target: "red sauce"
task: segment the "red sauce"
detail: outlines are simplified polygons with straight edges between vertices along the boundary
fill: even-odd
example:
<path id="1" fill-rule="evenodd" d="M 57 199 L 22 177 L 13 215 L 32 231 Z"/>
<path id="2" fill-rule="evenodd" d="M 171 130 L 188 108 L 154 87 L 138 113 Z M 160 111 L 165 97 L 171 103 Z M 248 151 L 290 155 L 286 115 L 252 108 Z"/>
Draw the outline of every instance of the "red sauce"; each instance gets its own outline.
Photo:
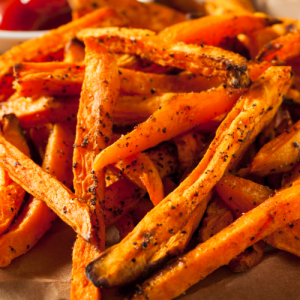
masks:
<path id="1" fill-rule="evenodd" d="M 66 0 L 0 0 L 0 30 L 19 30 L 23 31 L 34 30 L 45 30 L 52 29 L 71 21 L 71 11 Z"/>

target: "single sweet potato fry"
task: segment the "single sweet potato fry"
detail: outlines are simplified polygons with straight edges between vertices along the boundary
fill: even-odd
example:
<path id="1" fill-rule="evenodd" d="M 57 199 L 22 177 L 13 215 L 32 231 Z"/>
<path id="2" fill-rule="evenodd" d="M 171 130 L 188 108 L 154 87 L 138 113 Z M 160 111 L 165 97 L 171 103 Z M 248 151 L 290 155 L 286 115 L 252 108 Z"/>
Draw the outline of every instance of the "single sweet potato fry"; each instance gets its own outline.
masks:
<path id="1" fill-rule="evenodd" d="M 112 137 L 112 119 L 114 107 L 119 93 L 120 84 L 116 61 L 113 55 L 101 44 L 95 40 L 88 38 L 84 40 L 86 47 L 85 54 L 86 70 L 80 100 L 77 119 L 76 136 L 74 147 L 73 162 L 73 169 L 74 177 L 73 184 L 76 195 L 80 196 L 87 204 L 90 209 L 93 229 L 90 245 L 80 237 L 77 238 L 73 250 L 73 262 L 71 292 L 71 299 L 98 299 L 100 290 L 95 287 L 85 278 L 85 267 L 87 263 L 99 255 L 100 251 L 103 251 L 105 247 L 105 225 L 103 209 L 104 209 L 105 171 L 103 170 L 96 172 L 93 171 L 93 161 L 96 155 L 100 153 L 107 145 Z"/>
<path id="2" fill-rule="evenodd" d="M 89 210 L 87 206 L 81 199 L 77 197 L 61 183 L 37 165 L 30 159 L 13 146 L 1 135 L 0 138 L 0 166 L 7 171 L 12 179 L 20 185 L 28 192 L 38 199 L 45 202 L 61 219 L 69 225 L 81 236 L 88 241 L 90 240 L 92 229 Z"/>
<path id="3" fill-rule="evenodd" d="M 6 100 L 13 92 L 11 84 L 13 80 L 12 69 L 15 64 L 26 61 L 43 61 L 41 58 L 56 52 L 61 49 L 63 49 L 65 45 L 69 40 L 71 38 L 75 37 L 76 33 L 83 28 L 107 26 L 121 26 L 125 25 L 127 21 L 113 9 L 109 8 L 102 8 L 78 20 L 73 21 L 56 29 L 53 30 L 39 38 L 25 42 L 13 48 L 0 56 L 0 101 Z"/>
<path id="4" fill-rule="evenodd" d="M 113 287 L 123 285 L 133 281 L 149 268 L 148 263 L 161 247 L 166 244 L 186 226 L 192 214 L 201 206 L 206 206 L 206 200 L 211 190 L 235 161 L 236 156 L 252 143 L 263 127 L 271 121 L 283 98 L 290 86 L 292 81 L 289 67 L 272 67 L 259 78 L 239 100 L 218 129 L 216 136 L 205 156 L 194 170 L 181 185 L 145 216 L 145 217 L 125 239 L 119 244 L 107 249 L 95 260 L 88 265 L 86 269 L 88 278 L 97 286 Z M 275 110 L 267 110 L 272 105 Z M 243 249 L 235 255 L 240 253 Z"/>
<path id="5" fill-rule="evenodd" d="M 284 132 L 276 138 L 271 141 L 263 146 L 258 153 L 251 164 L 250 172 L 257 175 L 262 176 L 266 176 L 271 174 L 275 174 L 288 171 L 292 169 L 294 164 L 298 161 L 300 153 L 300 121 L 299 121 L 293 125 L 285 132 Z"/>
<path id="6" fill-rule="evenodd" d="M 110 164 L 134 154 L 143 151 L 193 128 L 199 124 L 210 120 L 214 117 L 230 110 L 244 90 L 236 90 L 222 86 L 217 89 L 213 89 L 199 94 L 180 94 L 170 99 L 166 104 L 162 106 L 145 122 L 138 125 L 133 131 L 122 137 L 98 156 L 96 158 L 93 169 L 98 170 L 104 167 L 105 165 Z"/>
<path id="7" fill-rule="evenodd" d="M 22 204 L 22 202 L 26 192 L 23 188 L 11 179 L 8 174 L 4 169 L 0 168 L 1 177 L 0 190 L 0 235 L 6 231 L 10 225 L 16 215 L 17 215 Z M 14 114 L 4 115 L 3 126 L 3 136 L 23 153 L 30 158 L 30 151 L 26 139 L 24 135 L 18 119 Z"/>
<path id="8" fill-rule="evenodd" d="M 0 236 L 0 250 L 1 254 L 0 263 L 0 267 L 7 267 L 13 259 L 29 251 L 52 225 L 57 216 L 45 203 L 35 198 L 31 197 L 29 201 L 25 206 L 21 214 L 17 217 L 16 222 L 11 225 L 8 232 Z M 72 155 L 75 136 L 74 126 L 70 126 L 67 124 L 55 124 L 49 138 L 49 141 L 46 150 L 44 162 L 42 167 L 50 174 L 70 188 L 72 184 L 73 175 L 72 172 Z"/>
<path id="9" fill-rule="evenodd" d="M 130 24 L 132 27 L 149 29 L 158 32 L 166 27 L 174 24 L 180 22 L 185 21 L 185 15 L 177 11 L 172 9 L 165 6 L 160 5 L 156 3 L 141 3 L 136 0 L 121 0 L 123 1 L 115 0 L 83 0 L 70 0 L 69 2 L 74 11 L 72 15 L 78 17 L 94 10 L 98 7 L 110 7 L 114 8 L 121 14 L 126 16 L 130 20 Z"/>
<path id="10" fill-rule="evenodd" d="M 189 71 L 196 74 L 201 74 L 206 77 L 217 77 L 230 86 L 237 88 L 244 88 L 249 86 L 251 81 L 247 72 L 247 66 L 246 59 L 239 55 L 232 52 L 211 46 L 205 46 L 189 45 L 181 43 L 171 43 L 164 39 L 162 39 L 150 32 L 145 30 L 120 28 L 108 28 L 104 29 L 89 29 L 78 32 L 77 37 L 81 39 L 87 36 L 96 38 L 104 43 L 111 51 L 131 54 L 135 54 L 159 64 L 163 66 L 170 66 Z"/>
<path id="11" fill-rule="evenodd" d="M 79 95 L 81 91 L 84 75 L 84 66 L 68 63 L 56 63 L 24 63 L 16 65 L 14 74 L 16 79 L 13 84 L 15 88 L 20 96 L 68 96 Z M 175 75 L 171 75 L 150 73 L 146 73 L 128 69 L 119 68 L 120 82 L 121 83 L 120 92 L 127 95 L 149 95 L 167 93 L 177 93 L 200 92 L 223 84 L 217 77 L 209 78 L 194 74 L 184 72 L 183 74 Z"/>
<path id="12" fill-rule="evenodd" d="M 250 246 L 267 236 L 285 224 L 300 218 L 300 204 L 298 200 L 300 192 L 300 186 L 294 186 L 279 193 L 262 204 L 244 215 L 227 227 L 204 243 L 198 245 L 195 249 L 184 255 L 177 258 L 137 288 L 132 299 L 170 299 L 180 295 L 192 285 L 204 278 L 218 268 L 229 263 L 230 260 Z"/>
<path id="13" fill-rule="evenodd" d="M 281 36 L 273 40 L 264 46 L 259 53 L 256 58 L 257 60 L 262 61 L 266 61 L 277 60 L 280 62 L 285 62 L 290 59 L 297 57 L 300 53 L 300 33 L 288 33 L 287 35 Z"/>
<path id="14" fill-rule="evenodd" d="M 206 16 L 198 19 L 176 24 L 165 29 L 158 34 L 159 37 L 169 40 L 171 42 L 179 42 L 181 41 L 188 44 L 201 44 L 215 46 L 219 46 L 224 39 L 224 37 L 231 38 L 243 33 L 244 34 L 278 23 L 279 21 L 266 16 L 262 16 L 251 14 L 238 15 L 230 14 L 224 14 L 222 15 Z"/>

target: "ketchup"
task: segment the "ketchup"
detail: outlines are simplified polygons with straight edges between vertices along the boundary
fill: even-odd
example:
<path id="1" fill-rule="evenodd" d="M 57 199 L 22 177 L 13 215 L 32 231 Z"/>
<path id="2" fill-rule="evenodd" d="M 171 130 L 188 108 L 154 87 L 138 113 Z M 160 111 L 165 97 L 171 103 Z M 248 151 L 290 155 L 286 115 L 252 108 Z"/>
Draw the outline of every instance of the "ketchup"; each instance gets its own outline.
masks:
<path id="1" fill-rule="evenodd" d="M 0 0 L 0 30 L 19 30 L 23 31 L 34 30 L 45 30 L 52 29 L 71 21 L 71 11 L 66 0 Z"/>

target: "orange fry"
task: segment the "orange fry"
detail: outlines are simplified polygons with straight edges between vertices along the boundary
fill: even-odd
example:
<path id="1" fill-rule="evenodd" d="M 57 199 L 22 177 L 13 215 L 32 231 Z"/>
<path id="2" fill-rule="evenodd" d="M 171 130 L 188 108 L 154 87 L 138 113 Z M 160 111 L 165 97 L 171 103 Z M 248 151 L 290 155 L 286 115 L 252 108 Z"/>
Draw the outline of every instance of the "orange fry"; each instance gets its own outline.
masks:
<path id="1" fill-rule="evenodd" d="M 300 33 L 290 33 L 283 36 L 278 37 L 278 38 L 273 40 L 264 46 L 259 53 L 256 58 L 257 60 L 262 61 L 266 61 L 277 60 L 281 62 L 285 62 L 290 59 L 294 58 L 300 55 Z"/>
<path id="2" fill-rule="evenodd" d="M 216 116 L 221 114 L 230 110 L 244 90 L 235 90 L 221 86 L 221 87 L 197 94 L 180 94 L 174 97 L 168 102 L 157 110 L 147 121 L 139 125 L 131 132 L 121 138 L 96 157 L 94 165 L 95 170 L 101 169 L 105 166 L 139 152 L 143 151 L 180 134 L 191 129 L 201 123 L 207 122 Z"/>
<path id="3" fill-rule="evenodd" d="M 105 249 L 105 225 L 103 209 L 104 205 L 105 174 L 104 170 L 93 172 L 93 163 L 94 157 L 102 151 L 108 144 L 112 136 L 112 119 L 113 111 L 119 92 L 120 85 L 116 62 L 114 56 L 108 52 L 106 48 L 96 41 L 91 39 L 85 39 L 86 50 L 85 51 L 86 71 L 80 101 L 77 120 L 76 135 L 73 158 L 73 167 L 74 179 L 73 183 L 76 195 L 80 196 L 87 204 L 90 209 L 92 223 L 94 230 L 89 244 L 78 236 L 73 249 L 73 263 L 71 293 L 71 299 L 98 299 L 100 294 L 100 290 L 93 286 L 91 282 L 86 279 L 85 272 L 85 267 L 87 263 L 99 255 L 100 251 Z"/>
<path id="4" fill-rule="evenodd" d="M 163 66 L 170 66 L 189 71 L 196 74 L 201 74 L 207 77 L 212 77 L 216 76 L 229 85 L 236 88 L 240 88 L 248 87 L 251 81 L 247 72 L 247 68 L 246 59 L 239 55 L 232 52 L 227 51 L 211 46 L 205 46 L 189 45 L 181 43 L 171 43 L 154 35 L 154 33 L 150 31 L 136 29 L 116 28 L 108 28 L 104 29 L 89 29 L 78 32 L 77 37 L 81 39 L 87 36 L 96 38 L 103 43 L 112 51 L 130 54 L 135 54 L 159 64 Z"/>
<path id="5" fill-rule="evenodd" d="M 16 148 L 6 141 L 4 137 L 0 135 L 0 166 L 7 171 L 12 179 L 20 185 L 28 192 L 39 200 L 44 202 L 65 222 L 69 225 L 83 238 L 88 241 L 90 241 L 92 229 L 89 210 L 87 206 L 81 199 L 77 197 L 61 183 L 50 175 L 25 155 Z"/>
<path id="6" fill-rule="evenodd" d="M 9 227 L 9 231 L 0 237 L 0 250 L 1 254 L 0 263 L 0 267 L 6 267 L 15 258 L 29 251 L 39 240 L 52 225 L 57 216 L 45 203 L 35 198 L 31 197 L 31 198 L 24 208 L 21 214 L 17 217 L 16 222 Z M 71 157 L 73 150 L 73 145 L 75 137 L 74 132 L 74 127 L 66 124 L 55 124 L 48 143 L 42 168 L 55 177 L 60 181 L 64 183 L 67 187 L 71 187 L 73 175 L 72 174 L 72 161 Z"/>
<path id="7" fill-rule="evenodd" d="M 281 192 L 266 201 L 258 207 L 245 214 L 233 223 L 211 238 L 204 243 L 198 245 L 195 249 L 184 255 L 179 257 L 161 270 L 137 288 L 134 294 L 130 299 L 159 299 L 161 300 L 174 298 L 180 295 L 192 285 L 204 278 L 218 268 L 229 263 L 229 261 L 247 248 L 270 234 L 287 223 L 300 218 L 300 205 L 299 201 L 300 187 L 297 185 Z"/>
<path id="8" fill-rule="evenodd" d="M 230 14 L 225 14 L 221 15 L 207 16 L 198 19 L 176 24 L 165 29 L 158 34 L 159 37 L 169 40 L 171 42 L 177 42 L 181 41 L 188 44 L 196 44 L 200 45 L 202 43 L 205 45 L 217 46 L 226 38 L 234 37 L 241 33 L 245 34 L 280 22 L 280 21 L 267 17 L 257 16 L 253 14 L 238 15 Z"/>
<path id="9" fill-rule="evenodd" d="M 20 96 L 62 96 L 68 96 L 79 95 L 81 91 L 84 75 L 84 66 L 76 64 L 55 62 L 56 63 L 23 63 L 15 65 L 14 73 L 15 77 L 14 86 Z M 149 95 L 174 92 L 172 93 L 199 92 L 218 86 L 223 83 L 217 77 L 209 78 L 194 74 L 189 73 L 185 73 L 177 75 L 171 75 L 150 73 L 146 73 L 128 69 L 119 68 L 120 82 L 121 83 L 120 92 L 129 95 Z"/>

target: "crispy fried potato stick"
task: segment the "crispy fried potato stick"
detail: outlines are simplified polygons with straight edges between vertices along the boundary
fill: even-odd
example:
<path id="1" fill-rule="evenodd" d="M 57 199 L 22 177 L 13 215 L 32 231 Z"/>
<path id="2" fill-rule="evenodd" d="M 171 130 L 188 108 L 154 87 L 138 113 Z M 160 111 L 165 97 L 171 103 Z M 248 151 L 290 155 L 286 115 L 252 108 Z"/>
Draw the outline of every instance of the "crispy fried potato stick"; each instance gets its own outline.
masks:
<path id="1" fill-rule="evenodd" d="M 131 21 L 130 24 L 132 27 L 149 29 L 157 32 L 160 31 L 166 27 L 174 24 L 180 22 L 185 21 L 185 15 L 179 12 L 167 7 L 160 5 L 156 3 L 141 3 L 135 0 L 89 0 L 70 0 L 69 2 L 73 10 L 73 16 L 78 17 L 83 15 L 94 10 L 98 7 L 105 7 L 109 6 L 117 10 L 119 13 L 124 15 Z"/>
<path id="2" fill-rule="evenodd" d="M 84 40 L 86 47 L 86 71 L 80 101 L 77 119 L 76 135 L 73 158 L 73 167 L 74 179 L 73 183 L 76 195 L 80 195 L 90 208 L 93 230 L 90 244 L 78 236 L 73 249 L 73 263 L 71 293 L 71 299 L 98 299 L 100 291 L 91 284 L 85 277 L 85 267 L 89 261 L 98 256 L 100 252 L 104 250 L 105 246 L 105 224 L 103 211 L 104 207 L 105 172 L 103 170 L 96 172 L 93 171 L 93 161 L 96 155 L 100 153 L 108 144 L 112 136 L 112 119 L 113 111 L 119 92 L 120 84 L 116 62 L 114 56 L 107 51 L 100 43 L 94 40 L 88 38 Z"/>
<path id="3" fill-rule="evenodd" d="M 5 267 L 9 265 L 13 259 L 23 254 L 24 254 L 32 248 L 52 225 L 57 216 L 45 203 L 35 198 L 31 197 L 31 198 L 24 208 L 21 214 L 17 217 L 16 222 L 9 227 L 9 231 L 0 237 L 0 251 L 1 255 L 0 262 L 0 267 Z M 66 124 L 55 124 L 49 138 L 49 141 L 46 150 L 44 162 L 42 167 L 50 174 L 70 188 L 72 184 L 73 175 L 72 172 L 72 159 L 73 145 L 75 137 L 74 132 L 74 126 L 70 126 Z"/>
<path id="4" fill-rule="evenodd" d="M 248 247 L 267 236 L 279 228 L 288 223 L 300 218 L 300 205 L 299 201 L 300 187 L 297 185 L 280 192 L 243 216 L 204 243 L 198 245 L 195 249 L 173 261 L 137 288 L 134 295 L 131 299 L 170 299 L 180 295 L 192 285 L 204 278 L 218 268 L 229 263 L 229 261 Z"/>
<path id="5" fill-rule="evenodd" d="M 0 101 L 6 100 L 13 92 L 11 85 L 13 80 L 12 69 L 15 64 L 26 61 L 43 61 L 41 58 L 56 52 L 61 49 L 63 49 L 69 39 L 75 37 L 76 33 L 83 28 L 107 26 L 122 26 L 126 24 L 126 22 L 123 17 L 116 13 L 114 9 L 106 8 L 96 10 L 96 11 L 78 20 L 76 20 L 51 31 L 39 38 L 25 42 L 20 45 L 14 47 L 10 50 L 0 56 Z"/>
<path id="6" fill-rule="evenodd" d="M 267 187 L 255 183 L 244 179 L 231 176 L 226 176 L 219 181 L 216 188 L 221 197 L 228 205 L 237 217 L 241 217 L 243 213 L 247 212 L 261 204 L 275 193 Z M 300 235 L 300 220 L 296 220 L 286 225 L 275 231 L 263 240 L 277 248 L 287 251 L 300 257 L 300 242 L 298 238 Z M 293 185 L 292 183 L 289 187 Z"/>
<path id="7" fill-rule="evenodd" d="M 17 214 L 22 204 L 23 199 L 25 195 L 26 191 L 9 177 L 8 173 L 4 169 L 0 168 L 1 177 L 0 188 L 0 235 L 6 231 Z M 24 154 L 30 158 L 30 151 L 26 139 L 24 135 L 18 119 L 15 115 L 11 114 L 4 116 L 3 125 L 3 135 L 7 141 L 11 143 L 16 147 Z"/>
<path id="8" fill-rule="evenodd" d="M 182 133 L 191 129 L 201 123 L 206 122 L 221 114 L 230 110 L 239 97 L 246 90 L 235 90 L 221 86 L 221 87 L 197 94 L 180 94 L 172 98 L 164 105 L 159 108 L 147 121 L 138 125 L 133 131 L 122 137 L 99 155 L 97 157 L 94 164 L 94 169 L 98 170 L 109 164 L 113 163 L 119 160 L 152 147 L 162 142 L 170 139 Z"/>
<path id="9" fill-rule="evenodd" d="M 173 8 L 184 13 L 193 13 L 191 14 L 197 13 L 197 15 L 205 15 L 205 12 L 204 5 L 195 0 L 189 0 L 182 2 L 184 1 L 178 0 L 159 0 L 158 2 L 162 4 Z"/>
<path id="10" fill-rule="evenodd" d="M 277 60 L 281 62 L 285 62 L 290 59 L 294 58 L 300 55 L 300 33 L 290 33 L 283 36 L 278 37 L 278 38 L 273 40 L 264 46 L 259 53 L 256 58 L 257 60 L 262 61 L 266 61 Z"/>
<path id="11" fill-rule="evenodd" d="M 98 287 L 102 286 L 106 287 L 119 286 L 133 281 L 149 268 L 148 263 L 152 258 L 172 237 L 180 232 L 190 220 L 190 216 L 201 206 L 206 206 L 206 198 L 216 183 L 223 175 L 239 152 L 243 150 L 243 144 L 252 143 L 256 136 L 267 123 L 271 121 L 282 100 L 290 86 L 292 81 L 289 67 L 272 67 L 261 76 L 240 99 L 219 128 L 216 137 L 200 163 L 196 168 L 179 187 L 151 211 L 144 218 L 136 227 L 121 243 L 110 248 L 103 252 L 99 258 L 89 264 L 86 269 L 88 277 Z M 275 110 L 268 110 L 269 105 L 273 105 Z"/>
<path id="12" fill-rule="evenodd" d="M 189 71 L 196 74 L 201 74 L 207 77 L 212 77 L 216 76 L 229 85 L 236 88 L 240 88 L 248 87 L 251 81 L 247 72 L 247 68 L 246 59 L 239 55 L 232 52 L 227 51 L 211 46 L 206 46 L 188 45 L 181 43 L 171 43 L 154 35 L 154 33 L 146 30 L 119 28 L 108 28 L 104 29 L 89 29 L 78 32 L 77 37 L 81 39 L 87 36 L 96 38 L 103 42 L 111 51 L 139 55 L 142 57 L 150 60 L 163 66 L 170 66 Z"/>
<path id="13" fill-rule="evenodd" d="M 284 132 L 276 138 L 271 141 L 263 146 L 257 154 L 250 166 L 250 172 L 256 175 L 263 176 L 284 172 L 288 171 L 292 169 L 294 164 L 296 164 L 299 159 L 300 155 L 300 121 L 291 126 L 288 130 Z"/>
<path id="14" fill-rule="evenodd" d="M 158 34 L 160 38 L 169 40 L 171 42 L 179 42 L 181 41 L 188 44 L 195 44 L 199 45 L 202 43 L 205 45 L 218 46 L 224 41 L 224 37 L 231 38 L 243 33 L 244 34 L 278 23 L 279 21 L 266 16 L 259 16 L 248 14 L 243 15 L 223 14 L 224 15 L 206 16 L 198 19 L 176 24 L 165 29 Z"/>
<path id="15" fill-rule="evenodd" d="M 28 97 L 33 96 L 68 96 L 79 95 L 81 91 L 84 75 L 84 66 L 68 63 L 55 62 L 53 63 L 25 63 L 17 64 L 14 70 L 14 74 L 16 79 L 13 84 L 19 95 Z M 209 78 L 194 74 L 189 73 L 185 73 L 177 75 L 171 75 L 150 73 L 146 73 L 128 69 L 119 68 L 120 81 L 121 85 L 120 90 L 121 94 L 134 95 L 149 95 L 174 92 L 176 93 L 200 92 L 223 84 L 217 77 Z"/>
<path id="16" fill-rule="evenodd" d="M 89 210 L 87 206 L 81 199 L 77 197 L 67 188 L 60 182 L 50 175 L 25 155 L 21 153 L 18 149 L 13 146 L 1 135 L 0 138 L 0 166 L 7 171 L 12 179 L 20 185 L 28 192 L 39 200 L 44 202 L 65 222 L 69 225 L 83 238 L 88 241 L 90 240 L 92 228 Z"/>

